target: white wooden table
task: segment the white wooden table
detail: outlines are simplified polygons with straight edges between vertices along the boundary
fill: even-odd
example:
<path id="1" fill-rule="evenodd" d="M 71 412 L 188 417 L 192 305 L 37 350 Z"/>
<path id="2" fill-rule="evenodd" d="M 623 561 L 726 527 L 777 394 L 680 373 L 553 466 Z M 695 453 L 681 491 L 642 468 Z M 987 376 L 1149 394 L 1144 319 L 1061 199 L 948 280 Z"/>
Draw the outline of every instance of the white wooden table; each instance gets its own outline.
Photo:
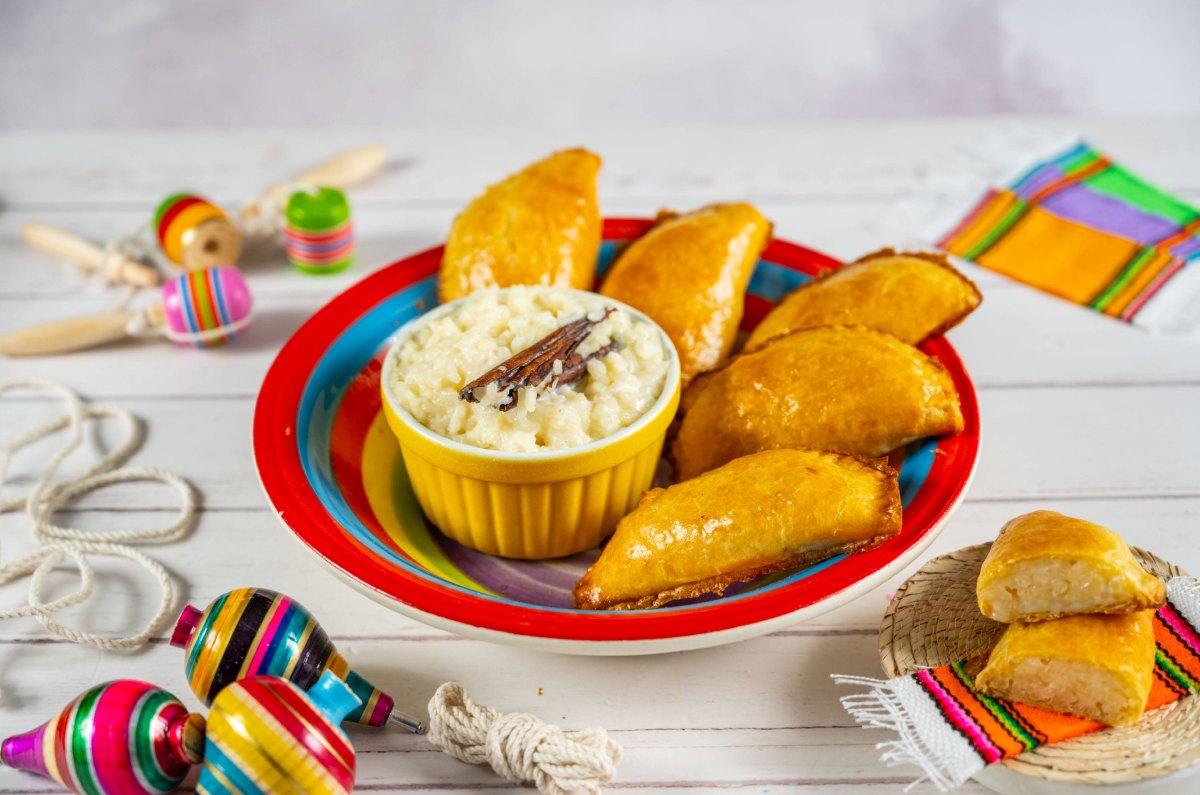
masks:
<path id="1" fill-rule="evenodd" d="M 873 747 L 885 735 L 856 728 L 839 706 L 830 672 L 878 676 L 876 630 L 888 595 L 917 565 L 855 602 L 784 632 L 723 648 L 654 657 L 619 659 L 561 657 L 465 640 L 408 620 L 353 593 L 287 535 L 260 492 L 251 457 L 250 426 L 259 383 L 278 348 L 307 316 L 370 269 L 441 241 L 455 212 L 487 183 L 554 148 L 583 143 L 606 157 L 600 188 L 607 215 L 651 214 L 662 205 L 685 208 L 718 199 L 752 199 L 775 221 L 777 235 L 846 258 L 894 241 L 876 220 L 933 165 L 939 152 L 982 133 L 992 122 L 903 122 L 772 127 L 616 129 L 577 131 L 400 130 L 333 134 L 282 133 L 9 135 L 0 137 L 0 329 L 107 308 L 117 295 L 58 261 L 26 249 L 17 234 L 20 223 L 37 218 L 103 239 L 135 229 L 167 193 L 188 187 L 230 206 L 338 149 L 376 139 L 388 143 L 397 164 L 382 178 L 352 194 L 360 240 L 358 264 L 340 277 L 302 278 L 275 254 L 245 265 L 260 311 L 254 326 L 237 345 L 209 353 L 147 343 L 57 358 L 0 361 L 0 378 L 47 377 L 65 381 L 96 401 L 126 406 L 145 419 L 148 439 L 134 463 L 159 465 L 189 478 L 202 493 L 203 513 L 192 537 L 151 551 L 174 571 L 189 601 L 202 606 L 227 589 L 254 584 L 293 594 L 314 610 L 355 667 L 395 695 L 402 709 L 419 713 L 438 682 L 458 678 L 482 703 L 535 713 L 565 727 L 606 726 L 627 750 L 614 789 L 765 792 L 900 792 L 914 771 L 882 766 Z M 923 559 L 991 538 L 1006 519 L 1036 508 L 1052 508 L 1098 521 L 1194 571 L 1200 571 L 1200 342 L 1154 337 L 972 268 L 986 295 L 982 308 L 952 335 L 980 391 L 984 441 L 977 477 L 962 506 Z M 59 642 L 31 620 L 0 623 L 0 731 L 6 734 L 38 725 L 88 685 L 124 676 L 161 684 L 198 708 L 183 678 L 181 653 L 161 639 L 140 655 L 109 653 Z M 1077 122 L 1072 126 L 1143 175 L 1193 201 L 1200 201 L 1200 122 Z M 461 765 L 414 736 L 355 730 L 361 790 L 446 792 L 506 786 L 490 772 Z M 71 620 L 95 630 L 133 631 L 149 617 L 157 598 L 154 582 L 136 570 L 102 562 L 99 601 L 73 611 Z M 129 486 L 93 495 L 70 518 L 90 529 L 164 523 L 173 497 L 160 488 Z M 0 438 L 56 409 L 50 401 L 24 396 L 0 399 Z M 4 561 L 32 546 L 23 515 L 0 515 Z M 0 769 L 0 791 L 54 792 L 49 781 Z M 49 445 L 18 457 L 16 472 L 28 476 Z M 0 589 L 5 605 L 23 600 L 23 585 Z"/>

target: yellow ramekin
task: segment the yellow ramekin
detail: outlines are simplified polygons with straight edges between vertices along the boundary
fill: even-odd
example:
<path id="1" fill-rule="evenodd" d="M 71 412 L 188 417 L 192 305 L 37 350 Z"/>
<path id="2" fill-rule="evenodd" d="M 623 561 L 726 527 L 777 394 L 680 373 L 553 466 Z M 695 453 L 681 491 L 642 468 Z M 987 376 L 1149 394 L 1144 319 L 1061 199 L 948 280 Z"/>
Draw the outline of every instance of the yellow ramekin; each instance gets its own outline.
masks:
<path id="1" fill-rule="evenodd" d="M 570 555 L 595 547 L 636 504 L 653 480 L 668 427 L 675 416 L 680 397 L 680 365 L 675 348 L 665 333 L 644 314 L 615 300 L 604 298 L 657 330 L 670 359 L 661 395 L 637 421 L 606 438 L 574 448 L 533 453 L 518 453 L 487 450 L 450 440 L 424 427 L 392 397 L 388 388 L 395 360 L 389 351 L 380 376 L 385 417 L 398 442 L 413 491 L 425 515 L 446 535 L 468 547 L 489 554 L 512 558 L 543 559 Z M 453 310 L 456 300 L 402 326 L 394 338 L 393 347 L 432 319 Z"/>

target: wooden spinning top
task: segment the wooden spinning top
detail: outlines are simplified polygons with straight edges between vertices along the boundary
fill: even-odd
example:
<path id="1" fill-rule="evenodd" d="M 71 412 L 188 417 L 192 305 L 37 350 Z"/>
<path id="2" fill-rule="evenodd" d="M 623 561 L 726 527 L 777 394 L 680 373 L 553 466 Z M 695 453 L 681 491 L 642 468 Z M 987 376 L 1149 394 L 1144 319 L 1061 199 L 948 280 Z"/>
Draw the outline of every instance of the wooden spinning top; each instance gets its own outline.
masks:
<path id="1" fill-rule="evenodd" d="M 393 699 L 351 669 L 315 618 L 299 603 L 284 595 L 262 588 L 241 588 L 219 596 L 203 611 L 191 606 L 185 607 L 172 634 L 171 645 L 185 650 L 185 674 L 194 693 L 207 704 L 211 704 L 221 691 L 242 677 L 260 675 L 283 676 L 304 690 L 310 689 L 327 670 L 345 681 L 358 698 L 360 705 L 347 712 L 345 720 L 371 726 L 398 725 L 416 734 L 424 730 L 422 722 L 396 711 Z"/>
<path id="2" fill-rule="evenodd" d="M 6 766 L 51 778 L 67 789 L 81 795 L 160 795 L 177 789 L 193 765 L 200 764 L 204 743 L 204 718 L 188 711 L 181 702 L 168 692 L 142 681 L 118 680 L 90 688 L 39 728 L 6 739 L 0 747 L 0 758 Z"/>
<path id="3" fill-rule="evenodd" d="M 205 760 L 195 792 L 207 795 L 230 793 L 303 793 L 307 795 L 344 795 L 353 789 L 356 764 L 355 750 L 337 724 L 360 702 L 348 686 L 328 670 L 307 694 L 292 683 L 277 677 L 252 677 L 234 683 L 220 692 L 211 708 L 205 742 Z"/>

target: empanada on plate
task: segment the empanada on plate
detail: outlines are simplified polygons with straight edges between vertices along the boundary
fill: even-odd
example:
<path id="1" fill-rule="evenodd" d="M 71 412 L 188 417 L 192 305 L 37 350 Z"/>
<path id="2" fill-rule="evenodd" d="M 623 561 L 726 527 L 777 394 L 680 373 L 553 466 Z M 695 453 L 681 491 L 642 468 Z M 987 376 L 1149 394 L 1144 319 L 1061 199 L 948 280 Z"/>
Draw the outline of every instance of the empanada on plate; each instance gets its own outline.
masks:
<path id="1" fill-rule="evenodd" d="M 760 350 L 734 358 L 726 367 L 705 377 L 699 392 L 685 398 L 687 407 L 671 450 L 676 480 L 686 480 L 743 455 L 780 447 L 828 450 L 872 459 L 919 438 L 960 432 L 964 426 L 959 399 L 949 374 L 935 359 L 892 336 L 861 327 L 835 326 L 799 331 L 778 338 Z"/>
<path id="2" fill-rule="evenodd" d="M 803 450 L 779 449 L 742 457 L 690 481 L 647 492 L 636 509 L 621 519 L 609 543 L 575 588 L 575 606 L 587 609 L 630 609 L 656 607 L 674 600 L 723 591 L 728 585 L 767 573 L 816 562 L 840 553 L 868 549 L 897 534 L 901 527 L 901 504 L 896 471 L 881 462 L 868 462 L 850 456 Z"/>
<path id="3" fill-rule="evenodd" d="M 987 664 L 975 679 L 976 689 L 983 694 L 1097 721 L 1112 726 L 1135 724 L 1144 711 L 1151 691 L 1156 651 L 1152 610 L 1118 615 L 1078 615 L 1045 622 L 1010 624 L 989 657 Z"/>
<path id="4" fill-rule="evenodd" d="M 439 299 L 443 304 L 483 288 L 522 285 L 546 285 L 587 289 L 592 285 L 601 236 L 601 220 L 597 196 L 597 176 L 602 159 L 584 149 L 572 149 L 558 152 L 491 186 L 456 217 L 446 243 L 438 283 Z"/>
<path id="5" fill-rule="evenodd" d="M 1078 613 L 1121 613 L 1160 607 L 1166 598 L 1164 582 L 1141 567 L 1119 534 L 1096 524 L 1043 510 L 1020 516 L 1005 524 L 984 561 L 977 584 L 977 597 L 981 613 L 994 620 L 1003 622 L 1043 620 Z"/>
<path id="6" fill-rule="evenodd" d="M 979 305 L 983 297 L 977 287 L 951 266 L 942 254 L 920 252 L 898 253 L 892 249 L 881 249 L 841 268 L 825 273 L 786 296 L 757 326 L 746 342 L 745 351 L 757 350 L 772 338 L 796 330 L 828 325 L 860 325 L 892 334 L 903 341 L 915 345 L 956 325 Z"/>
<path id="7" fill-rule="evenodd" d="M 682 215 L 664 214 L 657 225 L 626 248 L 604 280 L 600 292 L 644 312 L 662 327 L 674 343 L 680 359 L 682 380 L 685 386 L 694 376 L 721 365 L 730 353 L 742 315 L 746 289 L 760 254 L 771 235 L 771 223 L 752 205 L 741 203 L 711 205 Z"/>

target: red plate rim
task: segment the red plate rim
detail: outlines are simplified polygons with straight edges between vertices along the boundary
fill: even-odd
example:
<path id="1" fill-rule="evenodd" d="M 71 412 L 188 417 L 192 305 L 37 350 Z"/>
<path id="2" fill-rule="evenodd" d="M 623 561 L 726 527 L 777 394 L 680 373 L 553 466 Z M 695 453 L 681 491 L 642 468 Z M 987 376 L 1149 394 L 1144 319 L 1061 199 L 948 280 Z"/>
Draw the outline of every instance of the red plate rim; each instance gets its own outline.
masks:
<path id="1" fill-rule="evenodd" d="M 280 351 L 265 376 L 256 405 L 253 432 L 253 451 L 259 476 L 269 502 L 296 537 L 336 570 L 386 599 L 402 603 L 418 611 L 456 623 L 501 633 L 573 641 L 633 641 L 688 637 L 748 626 L 784 616 L 829 598 L 888 566 L 922 543 L 961 500 L 977 460 L 980 433 L 977 398 L 970 379 L 953 347 L 943 338 L 928 340 L 920 348 L 939 359 L 950 373 L 960 397 L 965 427 L 959 435 L 943 440 L 921 492 L 921 511 L 905 510 L 905 526 L 911 521 L 919 527 L 870 552 L 856 554 L 793 585 L 728 601 L 715 601 L 680 611 L 601 612 L 584 614 L 485 600 L 389 566 L 371 555 L 334 520 L 311 488 L 301 465 L 295 423 L 306 382 L 329 344 L 352 322 L 400 289 L 437 272 L 443 249 L 439 246 L 404 258 L 367 276 L 330 301 L 301 326 Z M 811 275 L 841 265 L 837 260 L 795 244 L 773 239 L 761 258 Z M 654 222 L 647 219 L 615 218 L 604 221 L 604 240 L 628 240 L 645 232 Z"/>

